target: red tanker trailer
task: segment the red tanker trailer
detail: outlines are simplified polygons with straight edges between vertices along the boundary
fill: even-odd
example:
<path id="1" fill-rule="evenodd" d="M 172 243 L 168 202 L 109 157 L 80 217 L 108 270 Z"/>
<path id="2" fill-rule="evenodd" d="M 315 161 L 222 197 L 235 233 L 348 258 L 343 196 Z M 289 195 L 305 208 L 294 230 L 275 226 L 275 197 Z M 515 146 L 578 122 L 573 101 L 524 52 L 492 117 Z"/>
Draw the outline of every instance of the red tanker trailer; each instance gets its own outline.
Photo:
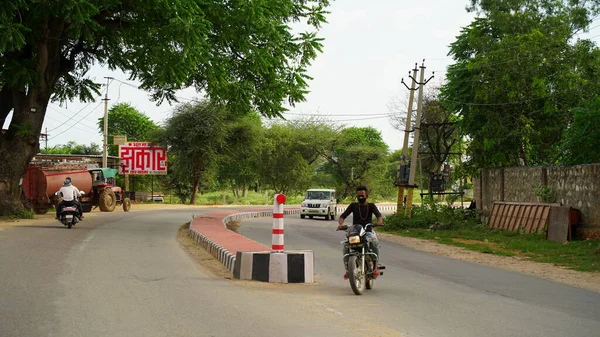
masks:
<path id="1" fill-rule="evenodd" d="M 22 192 L 21 197 L 26 207 L 31 208 L 37 214 L 43 214 L 58 203 L 55 193 L 61 188 L 65 179 L 70 176 L 73 185 L 86 194 L 81 199 L 84 212 L 90 212 L 94 206 L 98 206 L 102 212 L 112 212 L 118 204 L 122 204 L 125 211 L 130 211 L 130 198 L 123 198 L 123 193 L 120 187 L 114 186 L 114 178 L 117 170 L 108 168 L 92 169 L 88 170 L 85 165 L 30 165 L 23 178 L 21 188 Z"/>

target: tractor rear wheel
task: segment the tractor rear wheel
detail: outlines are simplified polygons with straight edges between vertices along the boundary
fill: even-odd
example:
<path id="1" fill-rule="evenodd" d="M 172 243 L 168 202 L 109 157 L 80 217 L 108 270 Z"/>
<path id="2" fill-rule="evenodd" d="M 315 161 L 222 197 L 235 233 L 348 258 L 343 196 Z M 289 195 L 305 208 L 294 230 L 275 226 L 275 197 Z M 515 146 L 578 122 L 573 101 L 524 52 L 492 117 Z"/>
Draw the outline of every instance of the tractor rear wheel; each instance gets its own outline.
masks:
<path id="1" fill-rule="evenodd" d="M 109 188 L 105 188 L 99 197 L 99 207 L 102 212 L 113 212 L 116 206 L 117 202 L 116 196 L 113 190 Z"/>

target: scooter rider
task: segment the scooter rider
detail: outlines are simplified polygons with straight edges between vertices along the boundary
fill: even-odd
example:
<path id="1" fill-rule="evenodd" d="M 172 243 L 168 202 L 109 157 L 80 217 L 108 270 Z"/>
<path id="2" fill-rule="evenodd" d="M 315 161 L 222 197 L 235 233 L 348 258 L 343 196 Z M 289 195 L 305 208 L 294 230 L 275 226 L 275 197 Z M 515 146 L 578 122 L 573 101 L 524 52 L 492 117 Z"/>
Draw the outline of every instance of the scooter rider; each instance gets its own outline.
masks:
<path id="1" fill-rule="evenodd" d="M 62 201 L 57 205 L 56 210 L 56 219 L 59 219 L 60 212 L 64 206 L 69 206 L 76 205 L 79 215 L 78 217 L 80 221 L 84 218 L 83 213 L 82 207 L 81 203 L 77 199 L 80 195 L 78 188 L 71 184 L 71 178 L 67 177 L 64 182 L 62 188 L 57 192 L 62 194 Z"/>
<path id="2" fill-rule="evenodd" d="M 377 207 L 374 203 L 367 203 L 368 193 L 368 189 L 364 186 L 357 186 L 356 191 L 357 203 L 351 203 L 348 207 L 339 217 L 338 226 L 338 230 L 344 229 L 342 228 L 344 221 L 348 215 L 353 214 L 353 224 L 359 224 L 363 226 L 371 223 L 373 215 L 377 218 L 377 226 L 383 226 L 383 219 L 381 214 Z M 373 251 L 378 257 L 378 261 L 380 261 L 379 242 L 371 226 L 366 228 L 366 237 L 371 243 L 371 247 Z M 347 266 L 349 257 L 345 255 L 344 260 L 346 271 L 343 278 L 348 280 L 349 274 Z M 374 273 L 375 276 L 379 276 L 381 271 L 377 268 Z M 348 254 L 350 249 L 344 248 L 344 255 Z"/>

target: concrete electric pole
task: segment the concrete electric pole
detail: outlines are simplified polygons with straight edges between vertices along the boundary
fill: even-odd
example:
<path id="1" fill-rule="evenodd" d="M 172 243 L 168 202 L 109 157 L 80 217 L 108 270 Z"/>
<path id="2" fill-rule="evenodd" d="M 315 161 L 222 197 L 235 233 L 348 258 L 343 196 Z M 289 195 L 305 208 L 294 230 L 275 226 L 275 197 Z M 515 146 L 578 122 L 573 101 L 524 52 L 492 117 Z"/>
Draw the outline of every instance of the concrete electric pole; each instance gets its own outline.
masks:
<path id="1" fill-rule="evenodd" d="M 434 77 L 433 75 L 426 81 L 424 81 L 424 75 L 426 67 L 424 65 L 424 59 L 420 69 L 420 73 L 419 90 L 417 106 L 417 113 L 415 123 L 415 131 L 411 156 L 411 162 L 408 186 L 408 193 L 405 213 L 407 218 L 411 218 L 412 214 L 412 200 L 415 186 L 416 166 L 419 150 L 420 130 L 423 100 L 423 90 L 425 85 Z"/>
<path id="2" fill-rule="evenodd" d="M 108 92 L 109 88 L 110 80 L 112 80 L 112 77 L 105 77 L 107 80 L 107 84 L 105 96 L 104 100 L 105 104 L 104 115 L 104 124 L 103 135 L 104 133 L 103 142 L 103 150 L 102 167 L 104 168 L 108 167 L 108 158 L 107 160 L 108 152 L 108 100 L 109 102 L 108 96 Z"/>
<path id="3" fill-rule="evenodd" d="M 412 80 L 411 86 L 410 88 L 405 84 L 402 78 L 402 82 L 410 91 L 408 107 L 405 132 L 403 146 L 401 163 L 398 169 L 398 187 L 397 210 L 397 214 L 402 209 L 403 205 L 404 189 L 405 183 L 402 179 L 402 167 L 407 164 L 406 160 L 408 157 L 408 140 L 410 135 L 411 125 L 411 118 L 413 107 L 414 97 L 414 93 L 417 89 L 415 88 L 416 82 L 416 77 L 418 70 L 416 62 L 411 76 L 409 71 L 409 76 Z"/>

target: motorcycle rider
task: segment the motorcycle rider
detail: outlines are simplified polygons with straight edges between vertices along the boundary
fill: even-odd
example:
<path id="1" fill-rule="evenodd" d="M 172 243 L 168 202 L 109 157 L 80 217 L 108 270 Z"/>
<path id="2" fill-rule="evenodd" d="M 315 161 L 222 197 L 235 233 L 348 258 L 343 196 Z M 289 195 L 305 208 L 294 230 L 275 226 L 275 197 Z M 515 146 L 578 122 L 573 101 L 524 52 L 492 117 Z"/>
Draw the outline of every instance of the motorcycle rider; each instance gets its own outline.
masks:
<path id="1" fill-rule="evenodd" d="M 79 214 L 78 217 L 81 221 L 84 217 L 81 203 L 77 200 L 80 195 L 80 192 L 77 187 L 71 184 L 71 178 L 67 177 L 58 193 L 62 194 L 62 201 L 57 205 L 56 210 L 56 219 L 59 219 L 60 212 L 64 206 L 71 206 L 75 205 L 77 208 Z"/>
<path id="2" fill-rule="evenodd" d="M 351 203 L 343 213 L 339 216 L 338 225 L 338 230 L 342 230 L 342 228 L 344 221 L 348 215 L 353 214 L 353 224 L 359 224 L 363 226 L 371 223 L 374 214 L 377 219 L 377 226 L 383 226 L 383 219 L 381 214 L 377 207 L 374 203 L 367 203 L 368 193 L 367 187 L 363 186 L 358 186 L 356 189 L 356 197 L 358 202 Z M 371 226 L 366 229 L 366 237 L 371 243 L 372 250 L 378 257 L 378 262 L 380 259 L 379 242 Z M 348 279 L 349 275 L 348 268 L 348 261 L 349 257 L 345 255 L 344 260 L 346 271 L 344 275 L 344 279 Z M 378 266 L 374 273 L 375 278 L 380 275 L 379 262 Z M 349 254 L 349 249 L 344 247 L 343 251 L 344 255 Z"/>

